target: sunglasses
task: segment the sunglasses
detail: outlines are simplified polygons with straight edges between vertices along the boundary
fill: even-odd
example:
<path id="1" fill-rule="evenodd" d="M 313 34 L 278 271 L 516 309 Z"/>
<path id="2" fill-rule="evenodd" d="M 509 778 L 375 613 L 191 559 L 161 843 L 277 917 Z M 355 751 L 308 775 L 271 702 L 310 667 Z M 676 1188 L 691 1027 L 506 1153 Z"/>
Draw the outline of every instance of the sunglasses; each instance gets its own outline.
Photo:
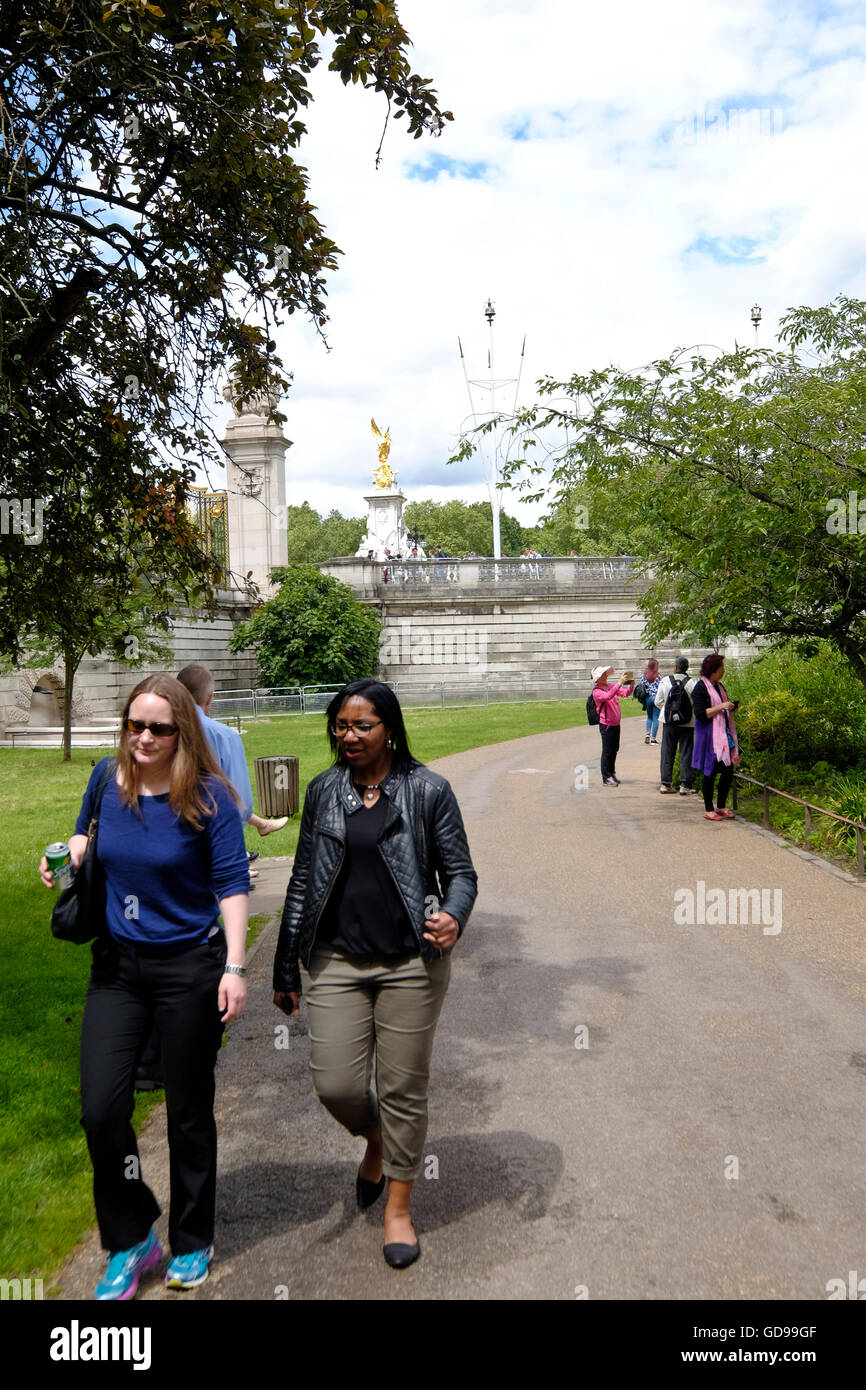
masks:
<path id="1" fill-rule="evenodd" d="M 153 736 L 160 738 L 170 737 L 178 732 L 178 727 L 170 724 L 158 722 L 149 723 L 144 721 L 128 718 L 125 722 L 125 728 L 129 733 L 140 734 L 146 729 L 150 731 Z"/>

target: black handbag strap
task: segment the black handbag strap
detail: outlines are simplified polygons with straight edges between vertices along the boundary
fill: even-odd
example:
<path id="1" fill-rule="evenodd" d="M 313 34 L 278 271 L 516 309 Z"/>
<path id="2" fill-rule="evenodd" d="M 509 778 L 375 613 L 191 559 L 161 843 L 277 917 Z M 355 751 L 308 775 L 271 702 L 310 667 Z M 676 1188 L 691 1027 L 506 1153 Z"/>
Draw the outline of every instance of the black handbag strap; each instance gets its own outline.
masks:
<path id="1" fill-rule="evenodd" d="M 96 800 L 88 828 L 87 836 L 89 841 L 95 835 L 104 794 L 108 783 L 114 775 L 116 768 L 116 759 L 109 759 L 108 764 L 104 770 L 97 789 Z"/>

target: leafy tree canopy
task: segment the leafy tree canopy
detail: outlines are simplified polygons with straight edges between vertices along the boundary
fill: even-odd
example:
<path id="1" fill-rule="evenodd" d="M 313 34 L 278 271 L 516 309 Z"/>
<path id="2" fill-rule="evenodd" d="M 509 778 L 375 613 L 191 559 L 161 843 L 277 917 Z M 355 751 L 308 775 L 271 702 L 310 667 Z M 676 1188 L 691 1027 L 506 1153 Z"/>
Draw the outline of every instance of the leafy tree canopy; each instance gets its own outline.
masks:
<path id="1" fill-rule="evenodd" d="M 333 558 L 354 556 L 366 531 L 366 521 L 362 518 L 345 518 L 335 508 L 324 518 L 306 501 L 299 506 L 288 506 L 287 511 L 287 547 L 289 564 L 293 565 L 318 563 Z"/>
<path id="2" fill-rule="evenodd" d="M 493 533 L 492 510 L 489 502 L 466 503 L 460 500 L 453 500 L 441 503 L 426 499 L 408 504 L 405 509 L 404 518 L 408 529 L 413 532 L 417 527 L 425 537 L 425 547 L 427 551 L 441 544 L 450 555 L 460 555 L 473 551 L 483 556 L 491 556 L 493 552 Z M 501 538 L 503 553 L 517 554 L 525 543 L 520 523 L 503 512 L 500 516 Z"/>
<path id="3" fill-rule="evenodd" d="M 239 624 L 230 643 L 233 651 L 253 649 L 264 681 L 268 686 L 285 686 L 346 683 L 354 679 L 377 674 L 382 625 L 371 608 L 357 601 L 348 586 L 310 566 L 276 568 L 271 576 L 280 586 L 278 593 L 262 605 L 247 622 Z"/>
<path id="4" fill-rule="evenodd" d="M 310 202 L 306 171 L 298 161 L 310 73 L 325 60 L 342 81 L 376 89 L 415 137 L 440 131 L 451 113 L 440 111 L 429 81 L 413 73 L 407 57 L 409 40 L 391 0 L 361 8 L 331 0 L 301 5 L 274 0 L 20 0 L 0 18 L 0 497 L 45 506 L 44 540 L 33 544 L 6 524 L 0 535 L 0 649 L 20 658 L 25 636 L 52 618 L 74 620 L 76 578 L 120 591 L 138 573 L 154 584 L 154 597 L 181 594 L 196 605 L 211 605 L 221 573 L 205 554 L 184 510 L 195 467 L 222 463 L 208 416 L 214 394 L 231 362 L 242 401 L 289 385 L 271 334 L 283 317 L 301 309 L 321 328 L 325 323 L 325 279 L 339 256 Z"/>
<path id="5" fill-rule="evenodd" d="M 639 602 L 647 620 L 645 636 L 650 644 L 674 636 L 714 645 L 738 633 L 761 635 L 774 644 L 792 640 L 809 652 L 821 638 L 831 643 L 866 686 L 866 303 L 841 297 L 825 308 L 791 308 L 781 321 L 781 350 L 740 349 L 710 357 L 697 349 L 676 351 L 636 373 L 609 367 L 560 382 L 540 381 L 541 397 L 568 396 L 571 406 L 539 404 L 518 414 L 510 428 L 528 438 L 559 436 L 550 477 L 533 498 L 551 494 L 554 506 L 570 505 L 576 495 L 587 501 L 591 524 L 627 536 L 651 585 Z M 530 490 L 547 471 L 545 464 L 521 462 L 508 469 L 508 485 Z M 473 450 L 469 438 L 457 457 Z"/>

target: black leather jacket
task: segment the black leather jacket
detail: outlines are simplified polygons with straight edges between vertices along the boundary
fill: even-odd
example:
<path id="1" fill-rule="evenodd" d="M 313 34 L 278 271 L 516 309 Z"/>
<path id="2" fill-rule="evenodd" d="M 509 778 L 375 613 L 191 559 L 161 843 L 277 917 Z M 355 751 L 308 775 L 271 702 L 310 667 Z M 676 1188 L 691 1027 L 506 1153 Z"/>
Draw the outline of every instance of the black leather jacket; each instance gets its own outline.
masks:
<path id="1" fill-rule="evenodd" d="M 421 956 L 426 960 L 436 957 L 436 948 L 423 938 L 425 918 L 440 910 L 456 918 L 461 935 L 477 895 L 477 882 L 457 801 L 447 779 L 418 763 L 405 772 L 392 770 L 380 785 L 390 802 L 378 848 L 394 879 L 417 938 Z M 349 767 L 338 763 L 313 779 L 308 785 L 302 816 L 298 846 L 284 906 L 274 967 L 273 987 L 277 991 L 300 991 L 299 958 L 308 969 L 318 923 L 345 857 L 346 817 L 363 811 Z"/>

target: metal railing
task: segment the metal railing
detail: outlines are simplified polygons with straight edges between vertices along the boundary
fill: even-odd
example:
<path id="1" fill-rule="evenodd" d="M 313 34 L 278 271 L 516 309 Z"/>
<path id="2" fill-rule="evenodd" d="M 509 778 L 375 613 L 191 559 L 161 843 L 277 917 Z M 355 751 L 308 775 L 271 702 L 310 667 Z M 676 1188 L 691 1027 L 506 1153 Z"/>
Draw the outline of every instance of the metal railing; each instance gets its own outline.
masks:
<path id="1" fill-rule="evenodd" d="M 519 677 L 507 679 L 484 675 L 473 677 L 468 670 L 465 677 L 435 681 L 399 680 L 382 682 L 392 688 L 404 707 L 454 707 L 466 705 L 523 702 L 528 700 L 549 701 L 584 700 L 591 684 L 590 678 L 557 674 L 550 677 Z M 331 699 L 343 686 L 336 684 L 328 686 L 261 688 L 219 692 L 214 698 L 210 711 L 212 717 L 235 722 L 239 717 L 260 718 L 276 715 L 292 715 L 324 712 Z"/>
<path id="2" fill-rule="evenodd" d="M 475 557 L 464 559 L 432 556 L 422 560 L 397 560 L 381 565 L 383 583 L 424 585 L 451 584 L 488 585 L 492 584 L 555 583 L 558 575 L 572 583 L 610 582 L 627 578 L 633 571 L 634 557 L 507 557 L 497 560 Z"/>
<path id="3" fill-rule="evenodd" d="M 833 812 L 753 778 L 737 772 L 734 777 L 732 788 L 732 807 L 735 812 L 737 808 L 737 782 L 750 784 L 763 789 L 763 812 L 762 823 L 765 828 L 773 830 L 770 814 L 770 795 L 776 795 L 800 805 L 804 806 L 804 843 L 808 845 L 812 830 L 812 812 L 827 816 L 854 828 L 856 840 L 856 859 L 857 871 L 862 875 L 866 874 L 866 861 L 864 861 L 864 834 L 866 827 L 863 823 Z"/>

